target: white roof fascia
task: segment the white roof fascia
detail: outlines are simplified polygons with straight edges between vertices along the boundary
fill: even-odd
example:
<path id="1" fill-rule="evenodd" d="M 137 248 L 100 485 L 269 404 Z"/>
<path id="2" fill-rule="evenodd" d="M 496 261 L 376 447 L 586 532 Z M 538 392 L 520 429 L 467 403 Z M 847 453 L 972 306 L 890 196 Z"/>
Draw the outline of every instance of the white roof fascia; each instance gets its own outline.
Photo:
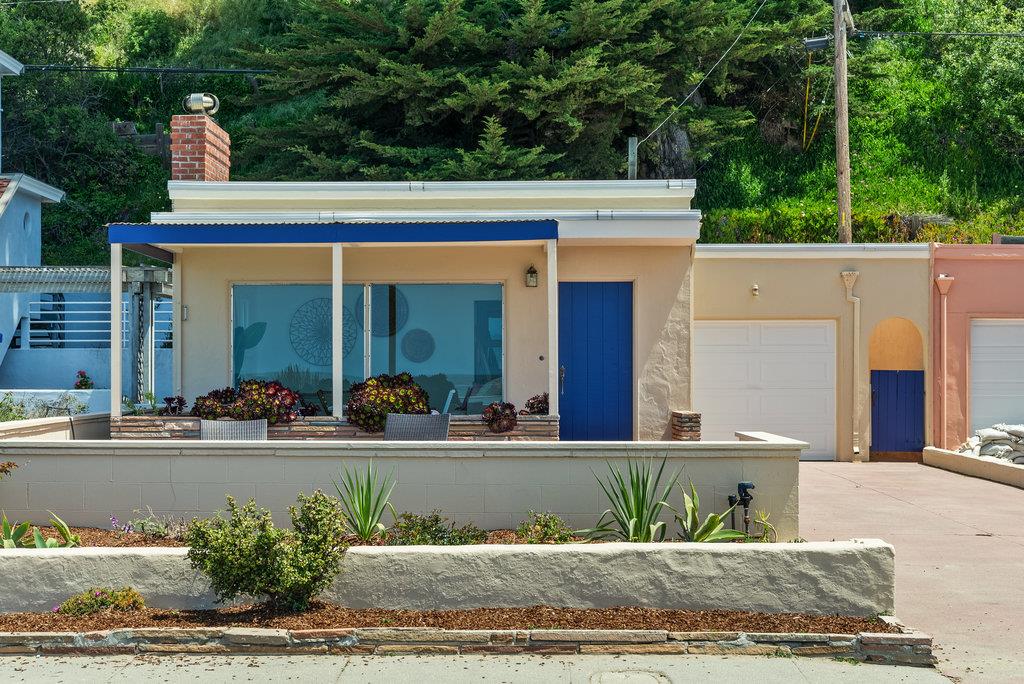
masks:
<path id="1" fill-rule="evenodd" d="M 33 196 L 45 202 L 61 202 L 65 196 L 65 192 L 25 174 L 19 173 L 17 174 L 6 174 L 0 175 L 0 178 L 8 178 L 11 182 L 8 189 L 17 192 L 24 192 Z"/>
<path id="2" fill-rule="evenodd" d="M 582 245 L 690 245 L 699 238 L 701 215 L 699 210 L 556 210 L 456 211 L 445 210 L 410 212 L 369 212 L 301 211 L 245 213 L 237 212 L 155 212 L 150 216 L 153 223 L 199 224 L 337 222 L 406 222 L 555 220 L 559 222 L 559 243 Z"/>
<path id="3" fill-rule="evenodd" d="M 380 195 L 393 197 L 397 193 L 412 193 L 454 197 L 467 195 L 478 196 L 543 196 L 548 197 L 567 196 L 578 197 L 637 196 L 667 196 L 676 195 L 692 198 L 696 188 L 695 179 L 668 179 L 658 180 L 537 181 L 480 181 L 352 182 L 282 182 L 242 181 L 215 182 L 193 181 L 169 181 L 168 192 L 171 199 L 242 199 L 252 194 L 262 200 L 285 199 L 339 199 Z"/>
<path id="4" fill-rule="evenodd" d="M 552 209 L 548 210 L 473 210 L 469 211 L 451 210 L 403 211 L 284 211 L 236 212 L 226 211 L 194 212 L 183 211 L 173 212 L 153 212 L 150 219 L 154 223 L 224 223 L 353 222 L 412 222 L 549 220 L 570 221 L 671 220 L 700 221 L 701 215 L 700 210 L 682 210 L 660 209 L 655 210 L 609 209 L 563 210 Z"/>
<path id="5" fill-rule="evenodd" d="M 24 66 L 22 63 L 5 52 L 0 51 L 0 76 L 17 76 L 22 74 L 24 70 Z"/>
<path id="6" fill-rule="evenodd" d="M 929 243 L 879 243 L 833 244 L 793 243 L 795 244 L 696 244 L 696 258 L 708 259 L 844 259 L 855 258 L 878 259 L 927 259 L 931 256 Z"/>

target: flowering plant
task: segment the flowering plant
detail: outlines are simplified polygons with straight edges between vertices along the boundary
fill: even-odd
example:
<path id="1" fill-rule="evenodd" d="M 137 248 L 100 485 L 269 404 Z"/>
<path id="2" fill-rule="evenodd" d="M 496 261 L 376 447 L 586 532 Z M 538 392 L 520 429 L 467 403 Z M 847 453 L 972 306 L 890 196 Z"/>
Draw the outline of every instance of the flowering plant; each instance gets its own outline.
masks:
<path id="1" fill-rule="evenodd" d="M 482 418 L 492 432 L 497 433 L 508 432 L 517 426 L 517 415 L 515 405 L 509 402 L 493 402 L 484 409 L 482 413 Z"/>
<path id="2" fill-rule="evenodd" d="M 526 401 L 524 410 L 519 411 L 520 415 L 548 415 L 549 411 L 549 396 L 547 392 L 533 396 Z"/>
<path id="3" fill-rule="evenodd" d="M 299 394 L 275 381 L 242 380 L 237 390 L 230 387 L 213 391 L 195 400 L 191 415 L 212 421 L 221 418 L 231 418 L 237 420 L 247 420 L 266 419 L 270 425 L 294 421 L 298 416 L 296 405 L 299 401 Z"/>
<path id="4" fill-rule="evenodd" d="M 407 414 L 429 414 L 429 398 L 427 392 L 415 382 L 409 373 L 403 372 L 396 375 L 382 374 L 352 386 L 350 399 L 346 405 L 346 412 L 349 422 L 368 432 L 374 433 L 383 431 L 388 413 Z"/>
<path id="5" fill-rule="evenodd" d="M 76 374 L 76 380 L 74 384 L 74 389 L 94 389 L 94 382 L 85 370 L 78 370 Z"/>

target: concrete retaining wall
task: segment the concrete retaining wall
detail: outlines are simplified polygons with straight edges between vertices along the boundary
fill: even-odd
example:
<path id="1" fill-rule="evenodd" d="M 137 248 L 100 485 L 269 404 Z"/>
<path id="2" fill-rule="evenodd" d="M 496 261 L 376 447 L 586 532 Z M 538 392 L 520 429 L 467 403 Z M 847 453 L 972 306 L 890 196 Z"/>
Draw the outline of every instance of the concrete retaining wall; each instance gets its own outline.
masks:
<path id="1" fill-rule="evenodd" d="M 91 440 L 106 439 L 109 435 L 109 413 L 76 414 L 74 417 L 60 416 L 0 422 L 0 440 L 65 441 L 74 439 Z M 4 499 L 0 495 L 0 505 L 4 505 Z"/>
<path id="2" fill-rule="evenodd" d="M 1020 488 L 1024 488 L 1024 465 L 1019 465 L 1003 460 L 990 457 L 980 457 L 932 447 L 926 447 L 923 451 L 923 462 L 927 465 Z"/>
<path id="3" fill-rule="evenodd" d="M 488 545 L 453 547 L 356 547 L 346 552 L 338 578 L 324 598 L 347 606 L 393 609 L 447 609 L 549 605 L 561 607 L 606 607 L 626 605 L 679 609 L 817 613 L 867 616 L 892 613 L 894 598 L 894 548 L 878 539 L 844 542 L 757 544 L 660 544 Z M 204 577 L 191 570 L 183 548 L 86 548 L 44 550 L 24 549 L 0 551 L 0 567 L 6 588 L 2 603 L 2 611 L 45 610 L 73 594 L 93 586 L 134 586 L 151 606 L 167 608 L 210 608 L 214 601 Z"/>
<path id="4" fill-rule="evenodd" d="M 627 458 L 668 458 L 667 472 L 682 471 L 680 482 L 694 481 L 705 513 L 724 510 L 739 481 L 755 482 L 753 509 L 768 511 L 782 541 L 798 537 L 798 457 L 806 443 L 761 433 L 751 433 L 741 442 L 492 442 L 271 441 L 242 443 L 182 440 L 41 442 L 0 440 L 0 461 L 13 460 L 21 466 L 0 484 L 0 504 L 12 519 L 46 520 L 48 508 L 72 524 L 108 527 L 111 513 L 124 520 L 149 506 L 155 513 L 178 516 L 208 516 L 224 508 L 226 492 L 241 500 L 253 499 L 273 511 L 278 524 L 288 523 L 287 508 L 300 492 L 318 488 L 331 493 L 344 467 L 364 468 L 370 459 L 384 472 L 394 472 L 397 481 L 392 500 L 398 511 L 426 512 L 437 508 L 457 522 L 471 521 L 486 529 L 513 528 L 533 510 L 557 512 L 575 528 L 592 527 L 608 505 L 593 475 L 608 476 L 608 463 L 624 471 Z M 682 503 L 678 488 L 671 499 L 674 506 Z"/>

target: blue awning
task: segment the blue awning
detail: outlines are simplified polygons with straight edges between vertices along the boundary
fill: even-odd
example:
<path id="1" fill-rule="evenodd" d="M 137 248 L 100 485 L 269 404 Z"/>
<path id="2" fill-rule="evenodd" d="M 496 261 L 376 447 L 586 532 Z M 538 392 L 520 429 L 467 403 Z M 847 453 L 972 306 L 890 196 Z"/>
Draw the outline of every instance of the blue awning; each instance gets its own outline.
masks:
<path id="1" fill-rule="evenodd" d="M 549 240 L 558 238 L 557 221 L 545 219 L 514 221 L 387 222 L 283 223 L 200 223 L 184 224 L 162 223 L 113 223 L 108 225 L 108 239 L 111 244 L 185 245 L 233 244 L 395 243 L 495 242 Z"/>

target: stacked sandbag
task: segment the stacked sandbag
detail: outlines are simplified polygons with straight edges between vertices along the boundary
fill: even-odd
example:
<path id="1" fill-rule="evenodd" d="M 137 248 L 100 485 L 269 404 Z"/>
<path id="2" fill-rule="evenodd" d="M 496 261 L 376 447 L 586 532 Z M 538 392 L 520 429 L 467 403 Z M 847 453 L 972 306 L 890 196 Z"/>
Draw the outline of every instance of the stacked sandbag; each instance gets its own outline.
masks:
<path id="1" fill-rule="evenodd" d="M 1006 460 L 1018 464 L 1024 464 L 1024 425 L 997 424 L 992 427 L 980 429 L 965 443 L 958 450 L 959 452 L 978 456 L 984 456 Z"/>

